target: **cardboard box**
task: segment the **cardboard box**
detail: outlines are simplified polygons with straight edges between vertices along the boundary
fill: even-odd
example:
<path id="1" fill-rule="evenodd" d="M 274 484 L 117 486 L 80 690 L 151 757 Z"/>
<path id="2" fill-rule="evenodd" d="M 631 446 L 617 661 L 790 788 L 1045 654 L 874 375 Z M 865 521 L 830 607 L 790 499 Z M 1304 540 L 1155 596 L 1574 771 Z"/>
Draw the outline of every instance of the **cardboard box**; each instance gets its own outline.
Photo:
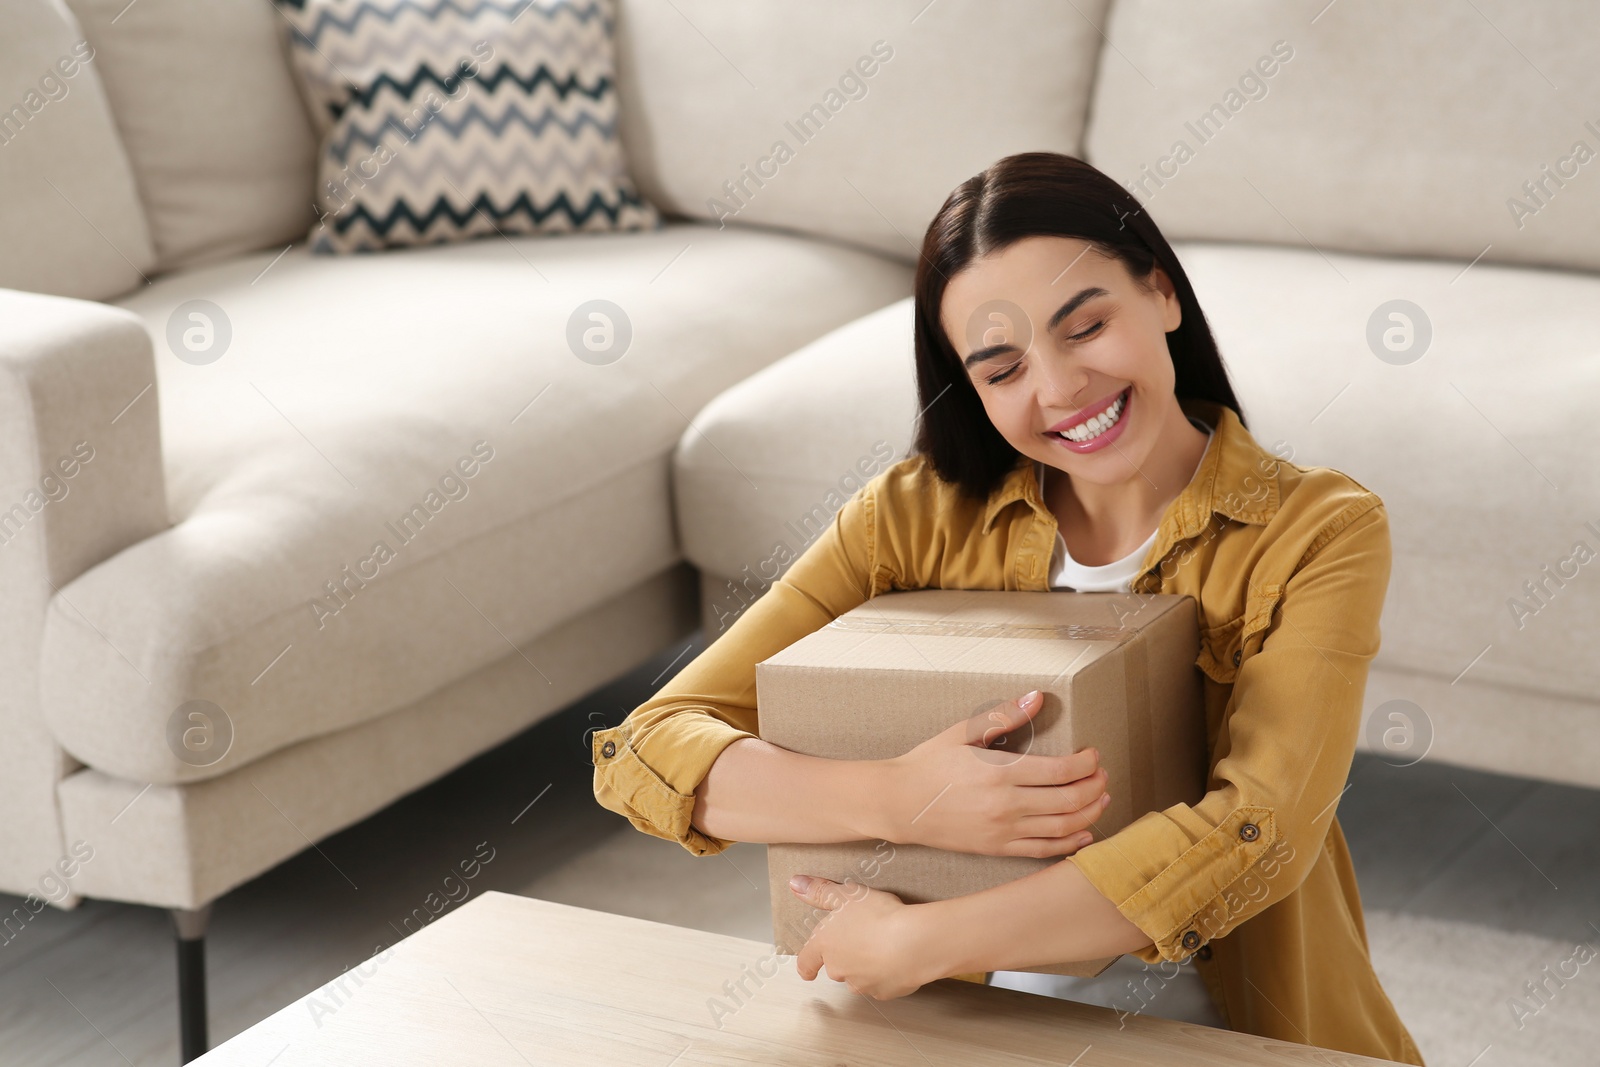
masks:
<path id="1" fill-rule="evenodd" d="M 877 596 L 756 665 L 760 735 L 780 748 L 832 759 L 894 758 L 964 718 L 998 751 L 1066 754 L 1094 745 L 1109 776 L 1110 805 L 1094 831 L 1098 841 L 1148 812 L 1201 799 L 1206 779 L 1203 684 L 1197 666 L 1197 614 L 1192 597 L 1171 595 L 928 589 Z M 797 899 L 786 884 L 791 874 L 803 873 L 885 889 L 914 904 L 968 894 L 1020 878 L 1064 859 L 971 855 L 917 845 L 866 841 L 832 844 L 774 844 L 767 846 L 775 949 L 796 955 L 825 913 Z M 984 711 L 1038 688 L 1045 704 L 1031 723 L 997 739 Z M 1097 976 L 1119 957 L 1026 968 L 1039 973 Z"/>

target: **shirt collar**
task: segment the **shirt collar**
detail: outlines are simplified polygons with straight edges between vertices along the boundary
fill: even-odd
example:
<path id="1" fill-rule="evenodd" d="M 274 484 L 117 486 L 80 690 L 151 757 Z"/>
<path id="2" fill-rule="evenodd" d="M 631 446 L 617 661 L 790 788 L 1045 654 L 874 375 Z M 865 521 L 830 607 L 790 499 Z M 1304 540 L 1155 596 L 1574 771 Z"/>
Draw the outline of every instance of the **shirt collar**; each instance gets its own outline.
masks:
<path id="1" fill-rule="evenodd" d="M 1245 523 L 1265 525 L 1278 510 L 1280 498 L 1276 471 L 1281 459 L 1264 450 L 1239 420 L 1232 408 L 1214 401 L 1196 398 L 1179 398 L 1180 409 L 1212 426 L 1214 434 L 1194 476 L 1168 508 L 1162 523 L 1176 522 L 1173 541 L 1197 535 L 1206 526 L 1213 511 Z M 1038 514 L 1052 516 L 1038 492 L 1037 461 L 1019 452 L 1017 464 L 987 502 L 982 530 L 987 535 L 1001 511 L 1016 501 L 1026 501 Z"/>

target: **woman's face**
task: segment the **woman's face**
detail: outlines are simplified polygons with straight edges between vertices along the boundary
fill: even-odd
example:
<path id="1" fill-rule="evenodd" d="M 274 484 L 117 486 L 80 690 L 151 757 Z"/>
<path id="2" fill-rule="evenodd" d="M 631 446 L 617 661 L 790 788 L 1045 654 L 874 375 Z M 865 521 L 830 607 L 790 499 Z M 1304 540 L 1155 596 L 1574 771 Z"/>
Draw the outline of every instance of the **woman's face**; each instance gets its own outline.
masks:
<path id="1" fill-rule="evenodd" d="M 978 260 L 948 280 L 941 309 L 941 323 L 995 427 L 1019 452 L 1065 471 L 1073 480 L 1113 486 L 1135 476 L 1155 450 L 1165 424 L 1185 419 L 1174 395 L 1175 375 L 1165 335 L 1179 326 L 1182 312 L 1170 279 L 1158 265 L 1152 276 L 1154 290 L 1141 289 L 1117 259 L 1102 255 L 1075 237 L 1028 237 Z M 1075 442 L 1050 431 L 1068 430 Z"/>

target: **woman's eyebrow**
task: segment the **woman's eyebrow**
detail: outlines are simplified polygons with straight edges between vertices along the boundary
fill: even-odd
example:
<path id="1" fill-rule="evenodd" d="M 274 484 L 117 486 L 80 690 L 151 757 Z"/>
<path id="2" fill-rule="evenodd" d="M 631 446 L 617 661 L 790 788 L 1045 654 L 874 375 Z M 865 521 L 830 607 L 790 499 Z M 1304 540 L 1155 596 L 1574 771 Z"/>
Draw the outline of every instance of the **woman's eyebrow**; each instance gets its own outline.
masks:
<path id="1" fill-rule="evenodd" d="M 1110 295 L 1109 291 L 1101 287 L 1088 287 L 1075 294 L 1062 304 L 1048 321 L 1047 330 L 1053 329 L 1066 317 L 1087 301 L 1102 296 Z M 966 369 L 970 369 L 975 365 L 1015 349 L 1014 345 L 1003 343 L 979 349 L 964 358 L 963 365 Z"/>
<path id="2" fill-rule="evenodd" d="M 1100 287 L 1090 287 L 1082 290 L 1070 298 L 1053 314 L 1047 326 L 1047 330 L 1054 329 L 1060 321 L 1070 314 L 1086 301 L 1101 296 L 1110 295 L 1108 290 Z"/>

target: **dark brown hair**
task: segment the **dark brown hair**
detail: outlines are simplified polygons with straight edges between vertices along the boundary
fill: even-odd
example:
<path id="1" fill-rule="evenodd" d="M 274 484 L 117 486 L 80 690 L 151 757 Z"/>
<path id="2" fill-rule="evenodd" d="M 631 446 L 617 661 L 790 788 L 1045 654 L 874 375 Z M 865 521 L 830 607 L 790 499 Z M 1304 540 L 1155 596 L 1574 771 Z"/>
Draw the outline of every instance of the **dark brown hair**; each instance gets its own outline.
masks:
<path id="1" fill-rule="evenodd" d="M 1097 252 L 1119 259 L 1135 281 L 1144 286 L 1158 264 L 1171 279 L 1182 311 L 1181 325 L 1166 336 L 1175 371 L 1175 396 L 1213 400 L 1233 410 L 1244 421 L 1217 346 L 1190 283 L 1173 250 L 1139 202 L 1119 184 L 1081 159 L 1049 151 L 1007 155 L 952 191 L 926 231 L 915 275 L 914 347 L 920 412 L 911 451 L 925 456 L 935 473 L 970 497 L 986 499 L 1018 463 L 1020 453 L 994 427 L 971 380 L 940 324 L 940 308 L 948 280 L 980 257 L 1037 234 L 1086 240 Z"/>

